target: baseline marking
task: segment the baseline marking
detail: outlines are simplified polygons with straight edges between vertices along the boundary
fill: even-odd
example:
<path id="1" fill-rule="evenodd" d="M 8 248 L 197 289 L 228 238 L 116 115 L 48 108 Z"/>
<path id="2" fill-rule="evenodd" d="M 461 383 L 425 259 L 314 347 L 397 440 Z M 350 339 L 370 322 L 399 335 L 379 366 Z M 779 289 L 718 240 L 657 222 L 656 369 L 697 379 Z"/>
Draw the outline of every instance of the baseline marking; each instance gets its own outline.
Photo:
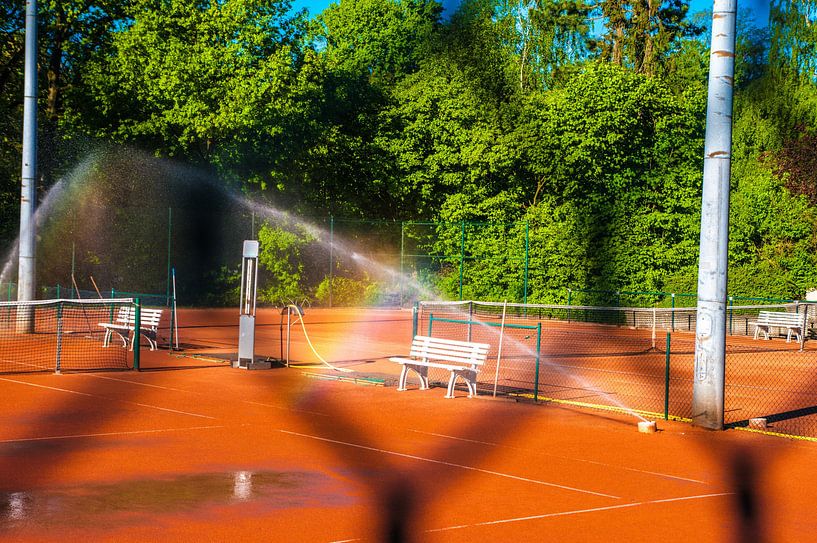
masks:
<path id="1" fill-rule="evenodd" d="M 55 387 L 48 386 L 5 378 L 0 378 L 0 381 L 4 381 L 19 384 L 50 390 L 85 396 L 96 398 L 101 398 L 110 401 L 117 401 L 123 403 L 179 414 L 215 420 L 216 417 L 166 408 L 152 405 L 133 402 L 126 400 L 111 398 L 104 396 Z"/>
<path id="2" fill-rule="evenodd" d="M 595 465 L 614 468 L 628 471 L 656 476 L 701 484 L 709 484 L 708 482 L 694 479 L 634 468 L 609 464 L 597 461 L 575 458 L 564 456 L 545 453 L 537 453 L 545 456 Z M 416 433 L 454 440 L 498 447 L 508 448 L 512 450 L 526 450 L 515 447 L 508 447 L 496 443 L 470 439 L 412 429 L 409 430 Z"/>
<path id="3" fill-rule="evenodd" d="M 49 436 L 26 438 L 10 439 L 0 440 L 0 444 L 5 443 L 14 443 L 57 440 L 99 437 L 118 436 L 123 435 L 142 434 L 159 433 L 183 431 L 211 429 L 226 428 L 226 426 L 220 425 L 215 425 L 211 426 L 203 426 L 180 428 L 175 428 L 129 431 L 69 435 Z"/>
<path id="4" fill-rule="evenodd" d="M 300 433 L 280 429 L 277 431 L 286 434 L 356 448 L 385 454 L 415 460 L 458 468 L 487 474 L 510 479 L 566 490 L 613 499 L 621 499 L 620 497 L 608 494 L 572 487 L 557 484 L 489 470 L 477 468 L 470 466 L 432 459 L 363 445 L 346 442 Z"/>

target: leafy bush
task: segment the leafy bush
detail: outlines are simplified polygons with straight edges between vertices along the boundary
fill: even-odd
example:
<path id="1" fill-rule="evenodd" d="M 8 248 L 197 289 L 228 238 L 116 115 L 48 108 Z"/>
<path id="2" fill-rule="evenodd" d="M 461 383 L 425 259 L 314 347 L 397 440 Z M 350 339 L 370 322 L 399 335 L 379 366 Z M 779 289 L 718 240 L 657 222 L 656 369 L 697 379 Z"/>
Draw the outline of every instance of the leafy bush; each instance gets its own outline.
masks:
<path id="1" fill-rule="evenodd" d="M 365 282 L 343 277 L 335 276 L 330 279 L 326 277 L 319 285 L 315 294 L 317 301 L 324 305 L 341 306 L 355 306 L 364 304 L 366 297 L 367 284 Z"/>

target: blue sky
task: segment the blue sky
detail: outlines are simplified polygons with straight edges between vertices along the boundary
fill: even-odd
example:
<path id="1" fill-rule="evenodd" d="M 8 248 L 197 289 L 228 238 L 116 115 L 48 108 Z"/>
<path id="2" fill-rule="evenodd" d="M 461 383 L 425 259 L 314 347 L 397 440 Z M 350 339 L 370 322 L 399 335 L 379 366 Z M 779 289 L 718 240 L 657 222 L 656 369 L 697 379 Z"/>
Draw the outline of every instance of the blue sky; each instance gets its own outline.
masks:
<path id="1" fill-rule="evenodd" d="M 758 26 L 766 24 L 768 20 L 769 6 L 769 0 L 738 0 L 738 10 L 749 9 L 754 13 L 755 21 Z M 312 16 L 319 13 L 329 6 L 332 0 L 293 0 L 293 6 L 297 9 L 306 7 Z M 712 0 L 692 0 L 691 5 L 691 12 L 696 12 L 712 8 Z M 451 10 L 455 9 L 460 0 L 442 0 L 443 5 L 446 10 Z"/>

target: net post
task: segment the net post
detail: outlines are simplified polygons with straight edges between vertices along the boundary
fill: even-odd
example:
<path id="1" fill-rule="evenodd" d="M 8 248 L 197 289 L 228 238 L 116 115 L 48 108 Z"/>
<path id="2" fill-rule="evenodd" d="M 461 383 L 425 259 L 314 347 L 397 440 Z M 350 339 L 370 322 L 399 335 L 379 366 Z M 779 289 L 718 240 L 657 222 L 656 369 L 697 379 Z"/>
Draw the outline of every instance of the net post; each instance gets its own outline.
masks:
<path id="1" fill-rule="evenodd" d="M 804 349 L 806 332 L 807 323 L 808 319 L 808 304 L 800 304 L 799 301 L 796 301 L 796 309 L 799 315 L 799 308 L 802 307 L 804 309 L 801 322 L 802 325 L 800 337 L 800 349 L 801 353 Z"/>
<path id="2" fill-rule="evenodd" d="M 671 313 L 671 328 L 674 332 L 675 322 L 675 313 L 676 301 L 675 303 L 676 298 L 676 294 L 672 292 L 671 297 L 671 307 L 673 311 Z"/>
<path id="3" fill-rule="evenodd" d="M 669 404 L 670 382 L 670 371 L 671 349 L 671 334 L 668 329 L 666 333 L 665 358 L 665 376 L 664 411 L 664 416 L 665 420 L 669 420 Z"/>
<path id="4" fill-rule="evenodd" d="M 141 303 L 140 298 L 134 298 L 134 320 L 133 345 L 133 369 L 140 372 L 140 337 L 141 315 Z"/>
<path id="5" fill-rule="evenodd" d="M 469 314 L 468 318 L 469 324 L 468 323 L 467 341 L 472 341 L 472 326 L 471 322 L 473 321 L 474 307 L 474 302 L 469 300 Z"/>
<path id="6" fill-rule="evenodd" d="M 57 306 L 57 317 L 56 340 L 56 355 L 55 374 L 61 374 L 61 361 L 62 339 L 62 324 L 63 303 L 59 302 Z"/>

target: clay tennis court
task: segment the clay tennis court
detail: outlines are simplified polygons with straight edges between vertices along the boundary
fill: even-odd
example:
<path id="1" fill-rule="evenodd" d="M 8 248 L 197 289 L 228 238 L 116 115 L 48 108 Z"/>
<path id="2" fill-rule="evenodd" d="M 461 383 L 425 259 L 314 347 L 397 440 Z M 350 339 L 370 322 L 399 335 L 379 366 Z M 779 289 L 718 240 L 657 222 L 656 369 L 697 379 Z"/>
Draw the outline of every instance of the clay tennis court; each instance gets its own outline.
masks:
<path id="1" fill-rule="evenodd" d="M 411 338 L 411 313 L 403 311 L 306 311 L 306 327 L 315 346 L 327 360 L 354 371 L 342 375 L 316 367 L 278 367 L 256 371 L 233 369 L 223 360 L 236 351 L 238 327 L 236 310 L 194 310 L 179 313 L 183 355 L 142 351 L 142 371 L 0 374 L 0 511 L 0 539 L 15 541 L 623 541 L 808 541 L 817 529 L 811 510 L 817 501 L 817 444 L 735 430 L 711 433 L 680 422 L 658 421 L 659 433 L 639 434 L 634 416 L 549 403 L 539 404 L 487 397 L 444 399 L 445 388 L 397 392 L 388 378 L 399 370 L 384 358 L 405 353 Z M 256 354 L 278 357 L 282 348 L 280 312 L 260 311 L 256 331 Z M 303 339 L 292 337 L 291 361 L 313 361 Z"/>

